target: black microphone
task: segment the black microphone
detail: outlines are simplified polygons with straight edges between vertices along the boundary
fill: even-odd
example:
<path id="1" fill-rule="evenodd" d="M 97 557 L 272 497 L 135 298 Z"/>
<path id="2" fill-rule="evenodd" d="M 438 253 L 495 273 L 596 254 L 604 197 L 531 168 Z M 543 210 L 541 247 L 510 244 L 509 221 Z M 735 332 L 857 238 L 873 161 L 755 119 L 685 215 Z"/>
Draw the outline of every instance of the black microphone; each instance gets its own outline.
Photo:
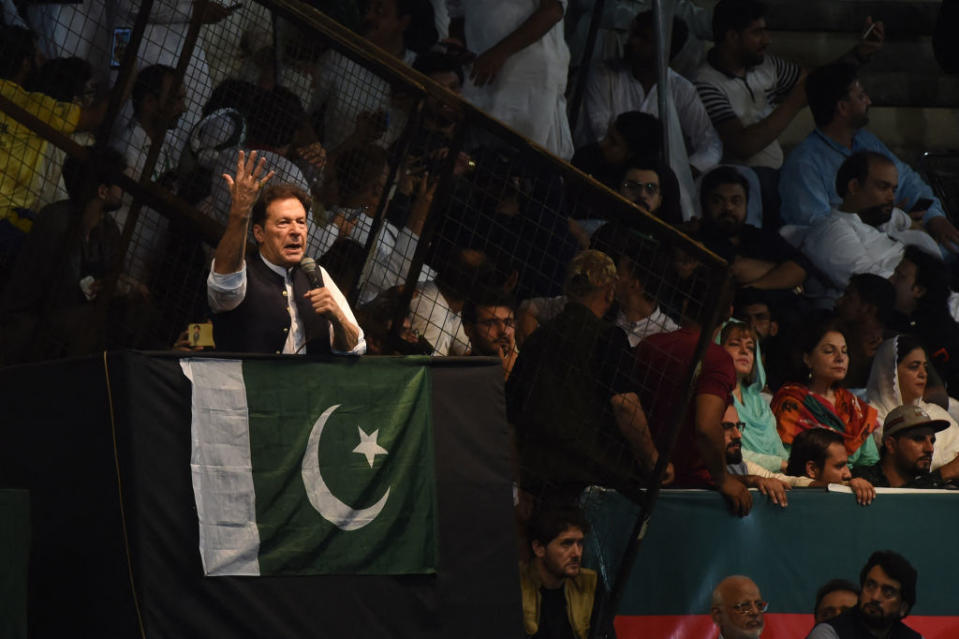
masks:
<path id="1" fill-rule="evenodd" d="M 301 260 L 299 264 L 309 281 L 312 289 L 324 287 L 322 275 L 314 259 L 305 255 Z"/>

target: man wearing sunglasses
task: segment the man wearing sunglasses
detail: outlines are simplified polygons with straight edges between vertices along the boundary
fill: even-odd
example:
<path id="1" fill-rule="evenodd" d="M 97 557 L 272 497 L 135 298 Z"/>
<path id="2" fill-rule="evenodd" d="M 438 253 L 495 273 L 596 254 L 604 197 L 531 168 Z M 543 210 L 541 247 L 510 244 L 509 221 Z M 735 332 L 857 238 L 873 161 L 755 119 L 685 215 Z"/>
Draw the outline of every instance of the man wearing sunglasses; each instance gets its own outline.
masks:
<path id="1" fill-rule="evenodd" d="M 764 628 L 764 616 L 769 604 L 762 597 L 758 586 L 750 578 L 740 575 L 734 575 L 726 578 L 717 585 L 712 594 L 711 617 L 720 630 L 719 639 L 759 639 Z"/>

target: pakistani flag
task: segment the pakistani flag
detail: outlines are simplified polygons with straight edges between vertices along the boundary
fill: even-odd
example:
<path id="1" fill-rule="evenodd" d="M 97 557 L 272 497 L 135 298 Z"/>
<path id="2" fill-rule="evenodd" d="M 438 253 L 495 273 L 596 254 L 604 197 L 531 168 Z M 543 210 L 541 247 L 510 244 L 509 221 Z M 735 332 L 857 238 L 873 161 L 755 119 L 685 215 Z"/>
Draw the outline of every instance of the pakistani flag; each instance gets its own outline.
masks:
<path id="1" fill-rule="evenodd" d="M 436 510 L 433 443 L 428 368 L 410 360 L 356 360 L 349 375 L 343 375 L 344 363 L 247 361 L 207 359 L 181 360 L 181 368 L 192 383 L 192 478 L 199 522 L 199 543 L 205 575 L 407 574 L 436 572 Z"/>

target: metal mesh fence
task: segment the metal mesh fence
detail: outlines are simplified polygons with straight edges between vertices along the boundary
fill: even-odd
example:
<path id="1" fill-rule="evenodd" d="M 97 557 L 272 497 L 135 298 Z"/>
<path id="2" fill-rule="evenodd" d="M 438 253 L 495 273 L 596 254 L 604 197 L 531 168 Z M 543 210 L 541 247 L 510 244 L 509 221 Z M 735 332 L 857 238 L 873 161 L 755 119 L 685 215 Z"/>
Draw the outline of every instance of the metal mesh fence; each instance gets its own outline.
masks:
<path id="1" fill-rule="evenodd" d="M 305 4 L 276 0 L 227 7 L 209 2 L 146 0 L 141 4 L 27 5 L 37 37 L 7 28 L 0 48 L 5 64 L 0 82 L 0 277 L 3 283 L 3 364 L 127 347 L 210 349 L 205 283 L 214 249 L 229 219 L 230 195 L 222 174 L 235 174 L 238 150 L 256 150 L 278 181 L 293 184 L 312 197 L 305 251 L 322 265 L 350 301 L 373 354 L 487 355 L 503 362 L 510 421 L 516 429 L 517 477 L 523 499 L 567 498 L 589 483 L 614 487 L 634 496 L 667 469 L 656 453 L 670 451 L 706 337 L 696 338 L 684 358 L 664 351 L 660 359 L 636 356 L 643 337 L 689 323 L 711 334 L 725 285 L 725 264 L 680 233 L 478 111 L 447 89 L 463 81 L 458 51 L 439 49 L 415 59 L 390 56 Z M 70 68 L 65 79 L 31 84 L 58 67 Z M 50 57 L 77 57 L 74 63 L 51 59 L 38 68 L 35 49 Z"/>

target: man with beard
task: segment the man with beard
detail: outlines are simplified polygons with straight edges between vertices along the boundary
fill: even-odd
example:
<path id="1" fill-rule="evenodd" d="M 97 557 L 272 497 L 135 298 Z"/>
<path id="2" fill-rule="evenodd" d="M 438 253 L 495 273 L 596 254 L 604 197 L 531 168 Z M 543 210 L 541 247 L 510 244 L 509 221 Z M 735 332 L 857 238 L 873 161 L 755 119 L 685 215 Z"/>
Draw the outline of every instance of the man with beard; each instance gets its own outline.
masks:
<path id="1" fill-rule="evenodd" d="M 855 469 L 856 476 L 866 479 L 875 486 L 881 487 L 931 489 L 947 488 L 959 478 L 959 457 L 936 470 L 930 471 L 936 438 L 934 434 L 945 429 L 950 425 L 946 420 L 933 420 L 922 407 L 914 405 L 903 405 L 891 411 L 884 420 L 882 447 L 879 461 L 876 465 Z"/>
<path id="2" fill-rule="evenodd" d="M 902 203 L 912 218 L 922 223 L 929 234 L 943 247 L 955 252 L 959 251 L 959 232 L 945 216 L 941 204 L 919 174 L 898 158 L 874 135 L 863 128 L 869 123 L 868 110 L 871 102 L 857 75 L 855 67 L 845 64 L 831 64 L 816 70 L 807 78 L 806 89 L 809 103 L 817 128 L 791 152 L 782 169 L 780 193 L 782 201 L 781 217 L 785 224 L 809 226 L 827 217 L 843 197 L 833 179 L 844 160 L 859 152 L 869 151 L 883 155 L 892 161 L 898 177 L 892 201 Z M 924 205 L 920 200 L 930 200 Z"/>
<path id="3" fill-rule="evenodd" d="M 464 305 L 462 313 L 463 328 L 470 340 L 470 355 L 500 357 L 504 371 L 504 378 L 508 378 L 518 354 L 515 342 L 515 304 L 510 296 L 498 289 L 479 292 L 475 300 L 468 300 Z"/>
<path id="4" fill-rule="evenodd" d="M 835 178 L 836 188 L 843 198 L 840 205 L 808 231 L 802 243 L 802 250 L 827 280 L 822 294 L 830 307 L 839 298 L 854 273 L 872 273 L 888 279 L 902 258 L 907 243 L 916 245 L 925 250 L 936 251 L 935 247 L 922 243 L 931 240 L 926 233 L 909 230 L 912 223 L 908 215 L 894 206 L 898 177 L 895 164 L 889 157 L 876 152 L 862 151 L 852 155 L 842 164 Z"/>
<path id="5" fill-rule="evenodd" d="M 717 585 L 712 594 L 711 615 L 714 623 L 720 630 L 719 639 L 759 639 L 764 628 L 764 615 L 769 603 L 762 599 L 759 588 L 749 577 L 735 574 L 724 579 Z"/>
<path id="6" fill-rule="evenodd" d="M 809 486 L 813 481 L 806 477 L 791 477 L 778 473 L 772 473 L 756 463 L 744 459 L 742 453 L 742 429 L 745 425 L 739 418 L 738 412 L 734 404 L 730 404 L 727 408 L 722 421 L 726 454 L 727 472 L 741 479 L 748 487 L 757 489 L 769 498 L 773 503 L 784 507 L 789 504 L 785 492 L 795 486 Z"/>
<path id="7" fill-rule="evenodd" d="M 598 580 L 597 572 L 581 567 L 585 536 L 588 531 L 588 522 L 577 508 L 563 509 L 546 509 L 535 513 L 529 525 L 528 536 L 532 555 L 530 561 L 520 565 L 523 617 L 525 636 L 540 639 L 587 639 L 600 606 L 595 605 Z"/>
<path id="8" fill-rule="evenodd" d="M 801 285 L 806 278 L 809 264 L 806 258 L 774 231 L 746 224 L 748 197 L 748 182 L 740 172 L 731 166 L 722 166 L 714 169 L 704 176 L 701 186 L 701 201 L 703 216 L 699 238 L 710 249 L 731 263 L 731 272 L 739 286 L 762 290 L 789 290 Z"/>
<path id="9" fill-rule="evenodd" d="M 921 639 L 921 635 L 902 623 L 915 603 L 916 594 L 917 570 L 903 557 L 891 550 L 873 552 L 860 574 L 860 592 L 857 606 L 846 610 L 838 616 L 816 625 L 806 639 Z"/>
<path id="10" fill-rule="evenodd" d="M 755 169 L 762 185 L 765 220 L 775 223 L 778 218 L 778 171 L 783 161 L 783 153 L 777 138 L 806 105 L 805 73 L 799 65 L 767 54 L 767 49 L 771 41 L 765 19 L 766 5 L 755 0 L 723 0 L 715 6 L 713 17 L 714 46 L 694 78 L 702 100 L 722 140 L 724 148 L 724 161 L 751 166 Z M 884 38 L 884 26 L 867 18 L 865 25 L 871 38 L 863 40 L 844 56 L 863 63 L 880 47 Z"/>

